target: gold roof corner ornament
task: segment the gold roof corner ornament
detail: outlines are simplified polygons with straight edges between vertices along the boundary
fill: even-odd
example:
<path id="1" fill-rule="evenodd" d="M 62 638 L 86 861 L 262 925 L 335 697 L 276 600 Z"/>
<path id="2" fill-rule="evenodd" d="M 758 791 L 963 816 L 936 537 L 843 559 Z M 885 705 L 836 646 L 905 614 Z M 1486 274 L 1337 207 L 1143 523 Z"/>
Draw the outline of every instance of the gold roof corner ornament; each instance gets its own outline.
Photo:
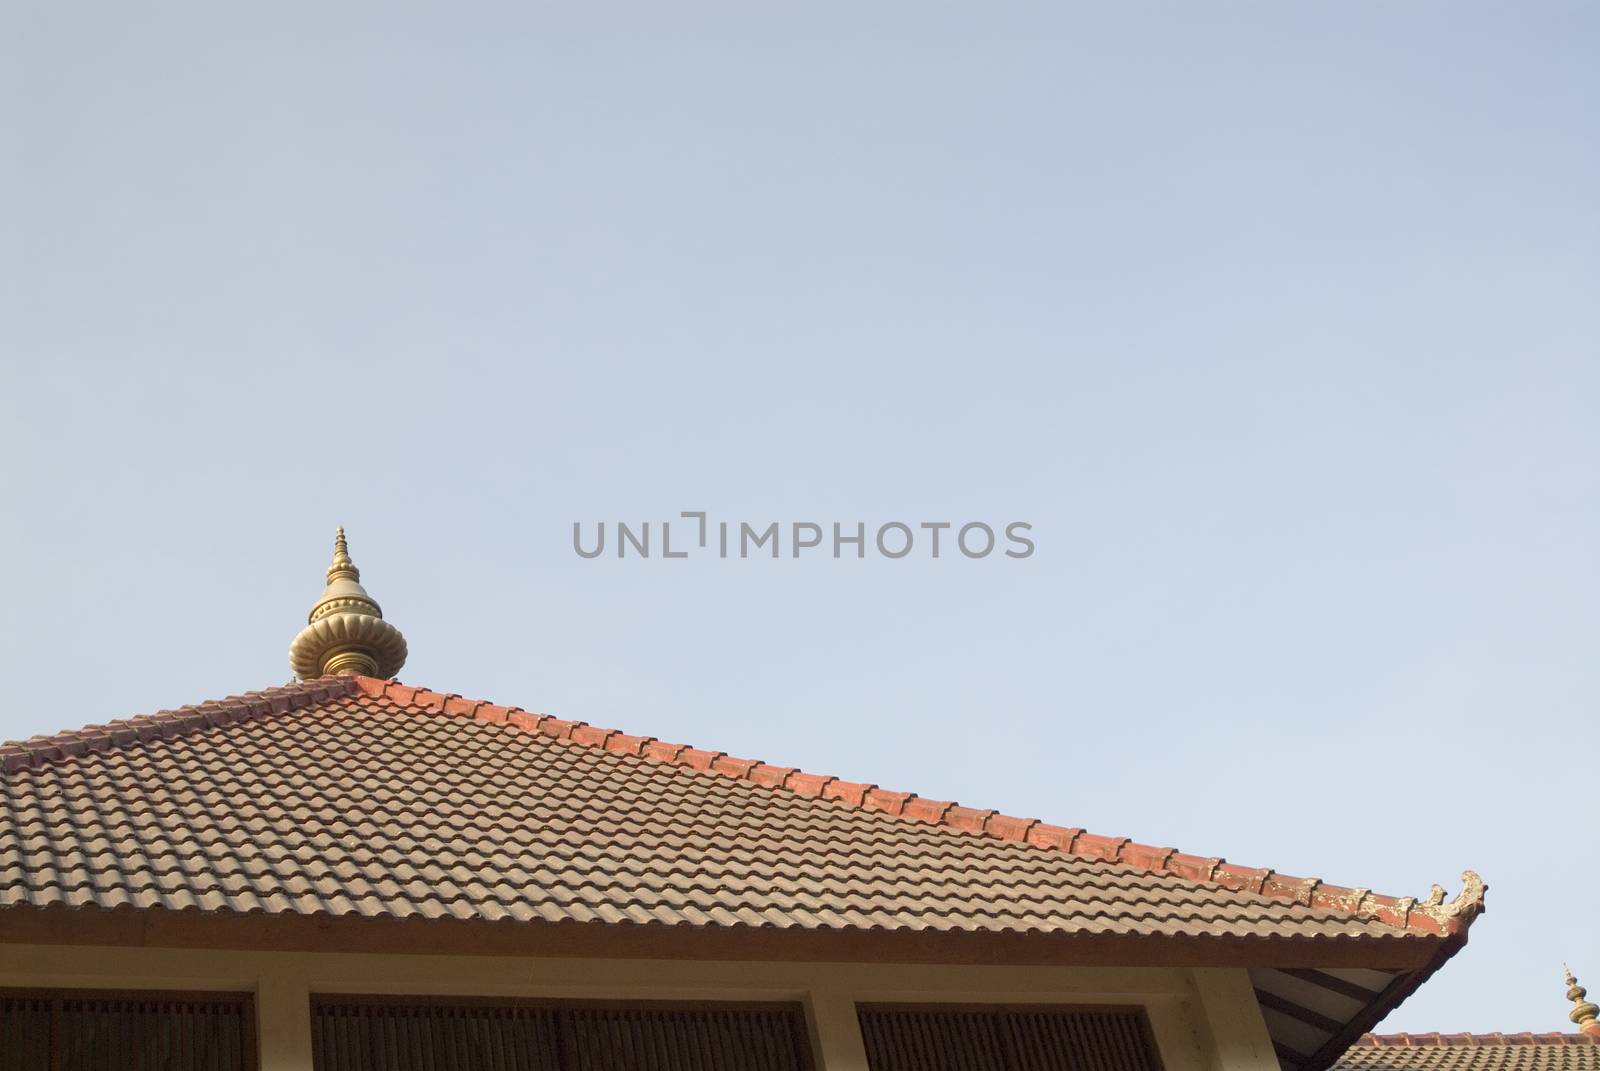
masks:
<path id="1" fill-rule="evenodd" d="M 1432 918 L 1441 924 L 1448 924 L 1451 920 L 1475 918 L 1483 909 L 1487 885 L 1475 871 L 1467 870 L 1462 873 L 1462 888 L 1453 900 L 1446 901 L 1446 891 L 1440 885 L 1434 884 L 1427 899 L 1414 905 L 1413 909 Z"/>
<path id="2" fill-rule="evenodd" d="M 1600 1008 L 1592 1002 L 1587 1001 L 1587 990 L 1577 982 L 1569 967 L 1564 964 L 1566 985 L 1568 985 L 1567 998 L 1575 1005 L 1568 1017 L 1583 1033 L 1600 1039 Z"/>
<path id="3" fill-rule="evenodd" d="M 349 554 L 343 527 L 338 528 L 332 562 L 326 573 L 327 585 L 308 615 L 308 625 L 293 639 L 289 651 L 290 665 L 298 678 L 308 679 L 326 675 L 363 675 L 390 679 L 404 664 L 407 654 L 406 640 L 397 628 L 383 620 L 381 608 L 359 583 L 360 574 Z"/>

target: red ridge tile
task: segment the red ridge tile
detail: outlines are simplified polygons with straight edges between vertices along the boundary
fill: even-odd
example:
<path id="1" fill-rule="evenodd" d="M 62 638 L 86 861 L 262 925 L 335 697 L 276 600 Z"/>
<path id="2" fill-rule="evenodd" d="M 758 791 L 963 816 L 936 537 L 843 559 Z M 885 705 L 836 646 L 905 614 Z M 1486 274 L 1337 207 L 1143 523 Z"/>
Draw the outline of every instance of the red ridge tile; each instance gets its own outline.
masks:
<path id="1" fill-rule="evenodd" d="M 603 729 L 590 725 L 574 726 L 568 738 L 575 743 L 604 748 L 609 738 L 616 733 L 616 730 Z"/>
<path id="2" fill-rule="evenodd" d="M 871 784 L 855 782 L 847 782 L 835 779 L 829 782 L 824 788 L 822 794 L 825 798 L 837 799 L 856 807 L 863 806 L 866 795 L 877 786 Z"/>
<path id="3" fill-rule="evenodd" d="M 1218 865 L 1214 873 L 1214 881 L 1228 888 L 1256 893 L 1260 892 L 1267 878 L 1273 872 L 1268 868 L 1250 868 L 1224 862 Z"/>
<path id="4" fill-rule="evenodd" d="M 724 755 L 714 760 L 709 768 L 712 772 L 742 780 L 746 780 L 751 770 L 761 764 L 759 760 L 735 758 Z"/>
<path id="5" fill-rule="evenodd" d="M 1036 846 L 1057 849 L 1073 855 L 1076 842 L 1085 832 L 1080 828 L 1061 827 L 1040 822 L 1030 828 L 1026 838 L 1026 842 Z"/>
<path id="6" fill-rule="evenodd" d="M 934 800 L 918 796 L 911 799 L 906 802 L 901 812 L 903 816 L 935 824 L 942 824 L 946 815 L 955 804 L 951 801 Z"/>
<path id="7" fill-rule="evenodd" d="M 1225 861 L 1220 857 L 1199 857 L 1180 852 L 1174 852 L 1167 860 L 1166 866 L 1169 871 L 1191 880 L 1213 883 L 1213 879 L 1216 869 Z"/>
<path id="8" fill-rule="evenodd" d="M 947 810 L 943 817 L 943 822 L 952 828 L 967 832 L 983 833 L 990 818 L 998 812 L 991 809 L 979 809 L 952 805 Z"/>
<path id="9" fill-rule="evenodd" d="M 1375 917 L 1392 925 L 1402 928 L 1406 928 L 1414 899 L 1409 897 L 1395 897 L 1374 895 L 1369 898 L 1369 909 Z"/>
<path id="10" fill-rule="evenodd" d="M 643 757 L 654 761 L 666 763 L 675 763 L 682 752 L 686 749 L 686 745 L 672 744 L 657 740 L 653 740 L 643 748 Z"/>
<path id="11" fill-rule="evenodd" d="M 1118 861 L 1123 846 L 1131 843 L 1128 838 L 1106 837 L 1081 831 L 1072 850 L 1074 854 L 1085 855 L 1111 861 Z"/>
<path id="12" fill-rule="evenodd" d="M 760 763 L 750 771 L 748 778 L 752 783 L 775 788 L 783 787 L 790 775 L 796 772 L 794 768 L 773 766 L 765 763 Z"/>
<path id="13" fill-rule="evenodd" d="M 985 826 L 984 831 L 1001 839 L 1019 841 L 1026 840 L 1029 830 L 1039 823 L 1039 819 L 1023 819 L 996 813 L 991 816 Z"/>
<path id="14" fill-rule="evenodd" d="M 349 678 L 354 680 L 361 692 L 372 698 L 377 698 L 385 695 L 385 687 L 387 682 L 381 679 L 361 676 Z"/>
<path id="15" fill-rule="evenodd" d="M 704 772 L 710 771 L 713 763 L 725 753 L 717 751 L 709 751 L 692 747 L 686 747 L 681 751 L 676 760 L 680 764 Z"/>
<path id="16" fill-rule="evenodd" d="M 1262 894 L 1299 903 L 1303 906 L 1310 906 L 1314 891 L 1320 883 L 1320 879 L 1312 878 L 1300 878 L 1275 872 L 1263 883 Z"/>
<path id="17" fill-rule="evenodd" d="M 902 815 L 906 803 L 915 797 L 913 793 L 896 792 L 875 788 L 867 793 L 864 800 L 864 809 L 881 811 L 895 815 Z"/>
<path id="18" fill-rule="evenodd" d="M 1155 847 L 1128 841 L 1121 849 L 1119 861 L 1151 871 L 1164 871 L 1169 869 L 1168 862 L 1176 853 L 1176 849 Z"/>
<path id="19" fill-rule="evenodd" d="M 1353 914 L 1361 910 L 1363 902 L 1370 895 L 1370 890 L 1362 888 L 1349 888 L 1323 882 L 1312 893 L 1312 906 L 1327 910 L 1339 911 Z"/>
<path id="20" fill-rule="evenodd" d="M 837 779 L 828 776 L 796 771 L 786 780 L 785 787 L 802 795 L 815 796 L 821 795 L 827 785 Z"/>
<path id="21" fill-rule="evenodd" d="M 509 713 L 506 718 L 507 723 L 517 728 L 532 732 L 539 732 L 541 723 L 546 719 L 544 715 L 522 710 L 516 710 Z"/>
<path id="22" fill-rule="evenodd" d="M 537 730 L 544 734 L 560 739 L 568 739 L 572 729 L 585 723 L 575 721 L 571 721 L 548 716 L 541 719 Z"/>
<path id="23" fill-rule="evenodd" d="M 653 741 L 652 737 L 630 735 L 618 732 L 609 737 L 604 746 L 606 750 L 614 753 L 625 754 L 635 757 L 641 757 L 645 746 Z"/>
<path id="24" fill-rule="evenodd" d="M 403 705 L 411 704 L 420 689 L 404 685 L 397 681 L 390 681 L 384 693 L 390 698 Z"/>

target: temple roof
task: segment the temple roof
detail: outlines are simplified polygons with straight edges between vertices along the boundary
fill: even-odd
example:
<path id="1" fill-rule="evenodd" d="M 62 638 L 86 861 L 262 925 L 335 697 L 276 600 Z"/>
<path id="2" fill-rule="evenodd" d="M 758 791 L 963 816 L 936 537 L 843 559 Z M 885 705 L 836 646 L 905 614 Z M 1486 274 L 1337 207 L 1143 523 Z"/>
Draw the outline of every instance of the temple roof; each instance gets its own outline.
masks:
<path id="1" fill-rule="evenodd" d="M 899 792 L 411 686 L 362 672 L 392 673 L 406 657 L 405 642 L 361 584 L 340 530 L 326 588 L 290 651 L 296 673 L 335 674 L 199 705 L 0 746 L 0 941 L 499 954 L 1247 967 L 1284 1068 L 1321 1071 L 1460 949 L 1483 906 L 1484 884 L 1469 871 L 1456 899 L 1394 897 Z"/>
<path id="2" fill-rule="evenodd" d="M 1386 897 L 916 796 L 368 677 L 334 676 L 0 747 L 0 940 L 538 954 L 873 959 L 912 961 L 1249 966 L 1285 1068 L 1321 1069 L 1461 946 L 1484 892 L 1473 874 L 1454 902 Z"/>
<path id="3" fill-rule="evenodd" d="M 1450 905 L 1376 897 L 1068 829 L 629 735 L 372 678 L 329 677 L 215 703 L 0 748 L 8 822 L 0 828 L 0 905 L 215 911 L 833 930 L 939 931 L 1355 942 L 1400 947 L 1460 933 L 1481 905 L 1481 884 Z"/>

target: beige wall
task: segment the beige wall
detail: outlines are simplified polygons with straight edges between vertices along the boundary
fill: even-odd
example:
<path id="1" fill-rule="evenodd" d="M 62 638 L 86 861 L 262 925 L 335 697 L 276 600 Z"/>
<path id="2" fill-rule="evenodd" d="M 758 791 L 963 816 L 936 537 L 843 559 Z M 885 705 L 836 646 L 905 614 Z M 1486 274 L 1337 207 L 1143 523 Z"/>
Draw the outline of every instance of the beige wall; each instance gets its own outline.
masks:
<path id="1" fill-rule="evenodd" d="M 799 1000 L 807 1009 L 820 1071 L 865 1071 L 866 1063 L 853 1006 L 858 1001 L 1139 1004 L 1147 1008 L 1166 1071 L 1279 1071 L 1246 971 L 1231 969 L 928 966 L 924 965 L 744 962 L 707 962 L 242 952 L 16 945 L 0 945 L 0 987 L 217 989 L 256 993 L 263 1071 L 312 1071 L 308 997 L 312 992 L 641 999 Z"/>

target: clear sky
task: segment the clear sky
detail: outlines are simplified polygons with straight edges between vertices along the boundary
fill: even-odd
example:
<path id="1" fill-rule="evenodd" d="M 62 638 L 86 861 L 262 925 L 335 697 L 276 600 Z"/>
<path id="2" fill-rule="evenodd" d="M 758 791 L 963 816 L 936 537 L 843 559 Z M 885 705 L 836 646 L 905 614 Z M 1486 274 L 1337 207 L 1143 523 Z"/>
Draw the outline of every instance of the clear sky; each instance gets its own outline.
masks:
<path id="1" fill-rule="evenodd" d="M 753 757 L 1395 894 L 1423 895 L 1472 866 L 1492 885 L 1470 946 L 1385 1024 L 1390 1029 L 1558 1029 L 1566 1025 L 1560 962 L 1600 984 L 1600 791 L 1595 774 L 1600 665 L 1600 7 L 1586 3 L 672 5 L 38 5 L 0 2 L 0 402 L 2 738 L 29 735 L 284 682 L 287 645 L 320 589 L 335 524 L 346 524 L 365 582 L 412 644 L 405 680 Z M 1032 557 L 833 557 L 582 559 L 572 551 L 572 522 L 660 522 L 691 509 L 737 523 L 1030 522 Z"/>

